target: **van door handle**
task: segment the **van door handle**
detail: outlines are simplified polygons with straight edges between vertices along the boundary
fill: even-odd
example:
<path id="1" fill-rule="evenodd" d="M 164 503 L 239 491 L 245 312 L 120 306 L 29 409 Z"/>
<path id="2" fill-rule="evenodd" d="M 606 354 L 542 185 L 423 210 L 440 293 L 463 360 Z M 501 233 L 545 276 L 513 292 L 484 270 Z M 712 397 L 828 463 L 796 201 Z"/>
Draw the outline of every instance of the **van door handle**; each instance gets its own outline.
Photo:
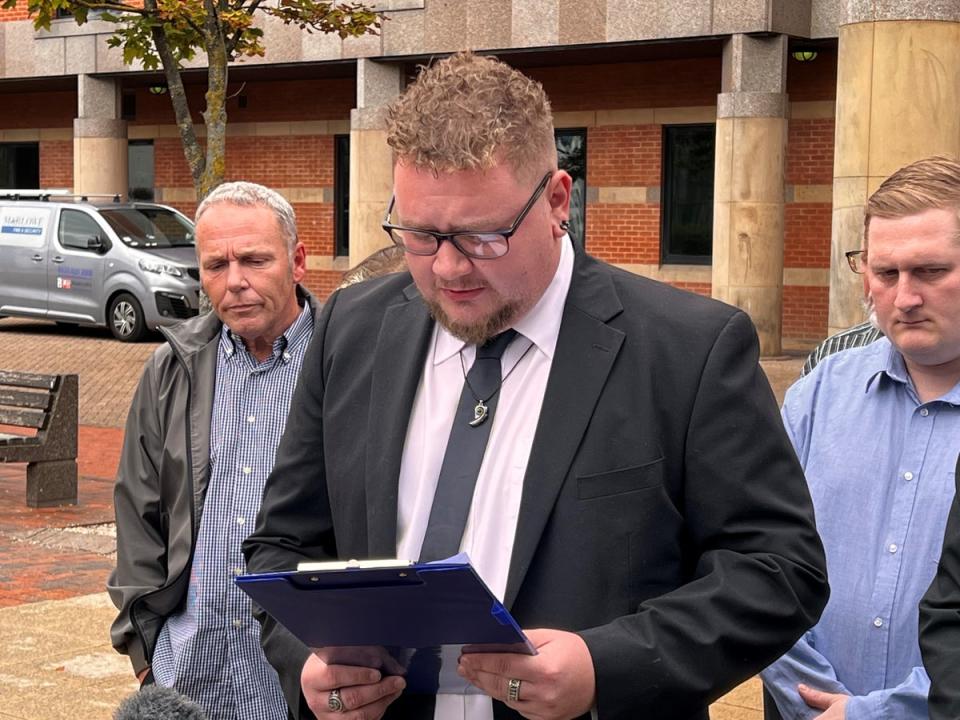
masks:
<path id="1" fill-rule="evenodd" d="M 63 263 L 65 259 L 61 256 L 55 256 L 50 260 L 54 263 Z"/>
<path id="2" fill-rule="evenodd" d="M 43 260 L 43 256 L 40 254 L 34 254 L 31 259 L 35 262 L 40 262 Z"/>

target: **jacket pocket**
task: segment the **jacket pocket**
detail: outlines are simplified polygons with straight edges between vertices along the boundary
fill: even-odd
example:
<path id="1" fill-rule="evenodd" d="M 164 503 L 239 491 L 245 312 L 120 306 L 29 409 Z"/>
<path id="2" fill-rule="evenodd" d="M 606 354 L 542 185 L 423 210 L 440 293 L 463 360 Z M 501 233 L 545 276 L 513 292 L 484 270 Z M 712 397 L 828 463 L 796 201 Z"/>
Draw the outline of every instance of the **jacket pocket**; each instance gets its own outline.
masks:
<path id="1" fill-rule="evenodd" d="M 662 485 L 664 461 L 662 457 L 643 464 L 600 473 L 581 476 L 577 477 L 578 485 L 578 498 L 583 500 L 621 494 Z"/>

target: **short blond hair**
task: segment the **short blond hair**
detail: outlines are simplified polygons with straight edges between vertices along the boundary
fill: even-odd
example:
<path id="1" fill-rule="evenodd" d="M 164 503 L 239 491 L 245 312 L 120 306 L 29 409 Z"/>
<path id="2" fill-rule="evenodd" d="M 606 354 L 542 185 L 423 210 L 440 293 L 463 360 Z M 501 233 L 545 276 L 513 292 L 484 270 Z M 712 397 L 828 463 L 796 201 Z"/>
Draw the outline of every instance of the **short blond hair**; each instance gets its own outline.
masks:
<path id="1" fill-rule="evenodd" d="M 960 162 L 944 156 L 932 156 L 912 163 L 901 168 L 887 178 L 867 201 L 864 224 L 864 247 L 867 247 L 871 217 L 890 218 L 901 218 L 932 209 L 954 210 L 960 221 Z"/>
<path id="2" fill-rule="evenodd" d="M 388 113 L 388 143 L 394 151 L 397 161 L 428 169 L 435 173 L 465 170 L 485 170 L 501 162 L 507 163 L 516 174 L 540 175 L 546 169 L 555 170 L 557 162 L 553 123 L 549 100 L 540 84 L 495 58 L 478 56 L 464 51 L 422 69 L 418 78 L 391 106 Z"/>

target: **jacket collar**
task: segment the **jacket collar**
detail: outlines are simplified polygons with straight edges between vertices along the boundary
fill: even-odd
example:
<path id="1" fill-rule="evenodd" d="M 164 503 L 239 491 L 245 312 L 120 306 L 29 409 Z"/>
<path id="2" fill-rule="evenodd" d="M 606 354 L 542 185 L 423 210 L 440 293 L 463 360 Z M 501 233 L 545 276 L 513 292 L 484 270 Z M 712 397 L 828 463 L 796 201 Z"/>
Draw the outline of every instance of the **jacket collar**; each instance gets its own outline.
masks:
<path id="1" fill-rule="evenodd" d="M 508 607 L 514 600 L 573 459 L 625 337 L 623 332 L 607 324 L 624 310 L 613 281 L 617 271 L 579 251 L 574 260 L 573 276 L 563 311 L 559 336 L 527 469 L 505 600 Z M 371 557 L 391 557 L 396 554 L 398 481 L 404 441 L 434 322 L 413 283 L 403 289 L 403 299 L 386 309 L 376 343 L 368 424 L 365 483 L 367 498 L 368 551 Z"/>

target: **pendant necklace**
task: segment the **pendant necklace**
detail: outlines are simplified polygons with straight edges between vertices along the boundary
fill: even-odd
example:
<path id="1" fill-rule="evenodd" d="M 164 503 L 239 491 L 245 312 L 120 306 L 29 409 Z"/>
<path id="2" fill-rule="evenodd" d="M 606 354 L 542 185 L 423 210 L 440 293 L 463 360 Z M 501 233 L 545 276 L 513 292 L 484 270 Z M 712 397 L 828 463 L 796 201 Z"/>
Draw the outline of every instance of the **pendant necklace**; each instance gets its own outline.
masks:
<path id="1" fill-rule="evenodd" d="M 503 375 L 493 392 L 485 398 L 479 397 L 473 388 L 468 379 L 461 350 L 459 354 L 460 358 L 461 368 L 466 386 L 477 403 L 474 408 L 474 419 L 468 422 L 471 427 L 477 427 L 483 424 L 487 420 L 489 413 L 489 409 L 486 403 L 490 401 L 501 389 L 505 381 L 513 372 L 524 358 L 534 346 L 532 340 L 528 346 L 507 373 Z"/>

